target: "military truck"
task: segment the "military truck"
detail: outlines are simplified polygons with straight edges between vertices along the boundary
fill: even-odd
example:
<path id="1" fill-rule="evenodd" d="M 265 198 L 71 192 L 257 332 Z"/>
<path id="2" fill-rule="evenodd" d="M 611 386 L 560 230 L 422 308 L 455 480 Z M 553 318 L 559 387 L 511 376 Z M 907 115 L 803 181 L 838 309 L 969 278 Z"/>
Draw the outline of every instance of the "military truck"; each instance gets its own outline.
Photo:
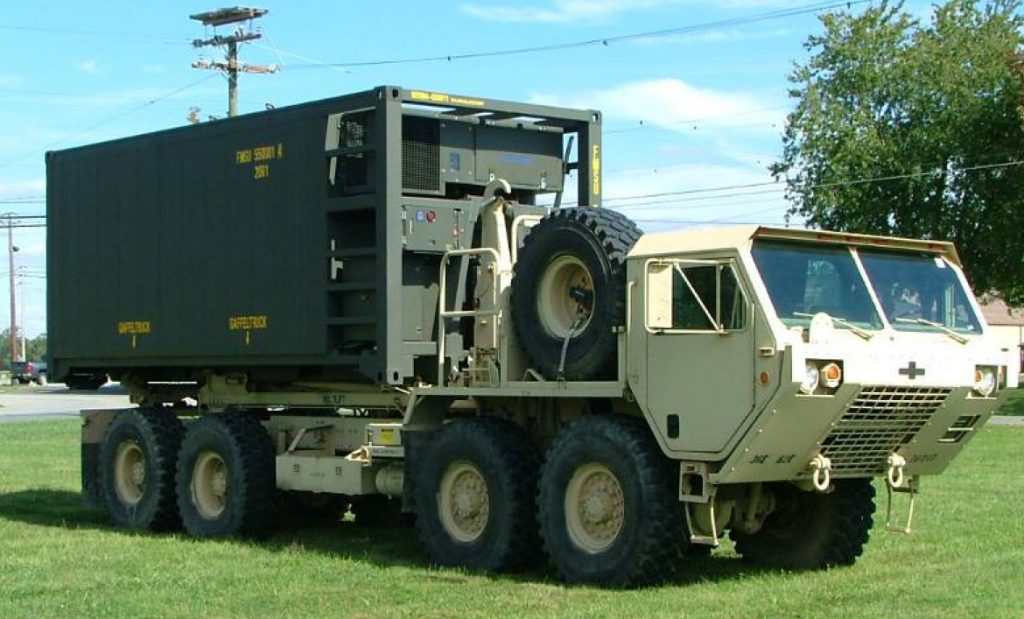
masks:
<path id="1" fill-rule="evenodd" d="M 366 92 L 48 154 L 49 347 L 52 377 L 110 375 L 129 388 L 134 409 L 84 412 L 81 444 L 83 497 L 125 528 L 183 529 L 193 537 L 261 536 L 300 509 L 335 517 L 349 504 L 358 521 L 386 517 L 388 509 L 411 512 L 431 562 L 483 570 L 513 570 L 545 556 L 564 581 L 626 587 L 661 581 L 730 535 L 744 560 L 796 569 L 852 564 L 861 553 L 873 524 L 876 477 L 902 515 L 886 520 L 908 531 L 920 477 L 942 472 L 1019 381 L 1015 362 L 990 336 L 949 243 L 752 226 L 643 234 L 626 216 L 602 207 L 600 113 L 384 86 Z M 574 184 L 575 206 L 561 199 Z"/>

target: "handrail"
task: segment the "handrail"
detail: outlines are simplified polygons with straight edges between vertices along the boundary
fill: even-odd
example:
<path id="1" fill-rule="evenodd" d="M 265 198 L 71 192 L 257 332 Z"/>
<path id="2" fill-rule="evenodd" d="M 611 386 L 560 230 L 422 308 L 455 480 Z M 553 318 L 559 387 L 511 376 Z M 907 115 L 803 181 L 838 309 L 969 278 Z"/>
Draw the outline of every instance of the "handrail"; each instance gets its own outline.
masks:
<path id="1" fill-rule="evenodd" d="M 444 387 L 447 381 L 444 371 L 445 353 L 445 319 L 455 317 L 486 316 L 496 316 L 496 330 L 500 319 L 500 310 L 445 310 L 447 287 L 446 271 L 451 257 L 474 255 L 490 255 L 493 259 L 496 266 L 499 261 L 499 253 L 492 248 L 451 249 L 443 254 L 440 264 L 439 291 L 439 307 L 437 356 L 438 372 L 438 385 Z M 498 278 L 500 274 L 498 269 L 494 267 L 491 271 L 492 282 L 491 289 L 494 308 L 498 308 Z"/>

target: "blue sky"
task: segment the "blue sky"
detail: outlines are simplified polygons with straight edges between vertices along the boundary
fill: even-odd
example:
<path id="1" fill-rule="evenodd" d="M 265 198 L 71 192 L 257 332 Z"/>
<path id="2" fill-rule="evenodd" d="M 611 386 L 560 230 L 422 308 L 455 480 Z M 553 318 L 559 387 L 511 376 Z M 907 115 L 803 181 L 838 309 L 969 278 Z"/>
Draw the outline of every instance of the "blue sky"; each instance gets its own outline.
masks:
<path id="1" fill-rule="evenodd" d="M 814 12 L 769 19 L 769 13 L 828 4 L 806 0 L 477 0 L 465 2 L 289 2 L 270 0 L 250 5 L 270 9 L 258 23 L 265 38 L 241 49 L 243 62 L 281 65 L 276 75 L 243 75 L 240 87 L 242 113 L 261 110 L 267 102 L 281 106 L 389 84 L 497 98 L 592 108 L 603 110 L 607 206 L 627 212 L 646 230 L 737 222 L 782 223 L 786 206 L 779 187 L 711 191 L 695 195 L 628 198 L 691 190 L 722 188 L 770 181 L 765 167 L 780 156 L 782 124 L 790 107 L 786 77 L 793 63 L 807 57 L 802 43 L 821 28 Z M 45 179 L 44 151 L 182 125 L 191 106 L 200 107 L 202 117 L 226 115 L 226 83 L 219 74 L 190 68 L 199 56 L 217 57 L 217 50 L 195 51 L 189 41 L 210 34 L 187 16 L 222 6 L 207 2 L 105 0 L 84 10 L 81 2 L 6 3 L 0 14 L 0 156 L 0 212 L 44 214 Z M 15 230 L 25 310 L 24 326 L 31 337 L 45 330 L 45 235 L 42 229 Z M 513 49 L 598 39 L 692 26 L 689 32 L 552 51 L 461 60 L 344 68 L 323 65 Z M 928 3 L 907 2 L 908 9 L 926 15 Z M 9 324 L 6 299 L 0 305 L 0 326 Z M 6 294 L 6 265 L 0 288 Z"/>

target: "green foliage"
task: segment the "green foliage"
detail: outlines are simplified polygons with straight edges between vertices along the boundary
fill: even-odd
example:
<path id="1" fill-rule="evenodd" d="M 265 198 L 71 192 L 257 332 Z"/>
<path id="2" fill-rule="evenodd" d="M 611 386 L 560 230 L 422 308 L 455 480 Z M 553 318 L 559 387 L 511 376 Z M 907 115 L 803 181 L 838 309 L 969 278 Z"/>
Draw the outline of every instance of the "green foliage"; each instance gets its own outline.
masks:
<path id="1" fill-rule="evenodd" d="M 787 196 L 795 203 L 788 215 L 800 214 L 812 226 L 837 230 L 955 241 L 975 290 L 998 290 L 1012 304 L 1024 303 L 1024 163 L 1024 128 L 1020 111 L 1024 74 L 1019 53 L 1023 42 L 1018 0 L 998 0 L 986 4 L 965 0 L 953 0 L 937 6 L 929 23 L 921 23 L 903 10 L 903 2 L 882 2 L 857 15 L 845 12 L 825 14 L 821 19 L 825 32 L 810 37 L 805 45 L 812 56 L 792 71 L 790 95 L 799 100 L 783 135 L 783 158 L 771 167 L 777 178 L 786 178 Z"/>
<path id="2" fill-rule="evenodd" d="M 47 350 L 47 335 L 43 333 L 32 339 L 27 339 L 25 347 L 26 351 L 24 360 L 33 361 L 45 361 Z M 11 368 L 10 341 L 10 329 L 3 329 L 0 333 L 0 367 L 7 368 Z M 21 342 L 19 337 L 17 345 L 19 359 L 21 359 Z"/>

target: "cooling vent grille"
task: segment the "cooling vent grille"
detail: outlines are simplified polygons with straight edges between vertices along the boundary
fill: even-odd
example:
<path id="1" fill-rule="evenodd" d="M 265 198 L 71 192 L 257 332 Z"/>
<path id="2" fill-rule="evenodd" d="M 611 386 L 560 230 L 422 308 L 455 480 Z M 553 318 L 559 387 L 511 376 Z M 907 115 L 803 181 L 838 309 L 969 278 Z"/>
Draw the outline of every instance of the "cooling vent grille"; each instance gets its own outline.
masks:
<path id="1" fill-rule="evenodd" d="M 402 184 L 405 189 L 428 191 L 436 191 L 440 189 L 440 164 L 439 145 L 440 133 L 439 120 L 407 116 L 403 118 L 402 135 Z"/>
<path id="2" fill-rule="evenodd" d="M 910 442 L 932 417 L 951 393 L 951 389 L 943 388 L 892 387 L 873 386 L 862 389 L 832 431 L 823 442 L 821 453 L 832 460 L 833 476 L 858 476 L 882 474 L 886 470 L 888 456 Z"/>

